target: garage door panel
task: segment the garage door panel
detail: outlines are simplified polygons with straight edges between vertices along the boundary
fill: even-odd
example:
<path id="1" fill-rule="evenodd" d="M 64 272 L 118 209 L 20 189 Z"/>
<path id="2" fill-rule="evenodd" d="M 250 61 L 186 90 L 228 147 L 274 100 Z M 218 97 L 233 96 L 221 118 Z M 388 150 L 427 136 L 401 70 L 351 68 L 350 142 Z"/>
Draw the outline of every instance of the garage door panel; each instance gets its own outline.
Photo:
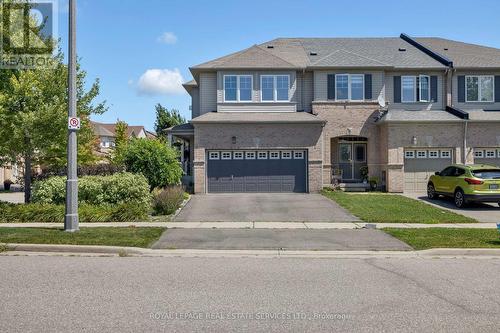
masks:
<path id="1" fill-rule="evenodd" d="M 423 158 L 417 158 L 415 153 L 412 158 L 405 158 L 404 169 L 404 192 L 426 192 L 429 177 L 437 171 L 440 171 L 452 163 L 452 156 L 445 158 L 431 158 L 427 157 Z M 435 151 L 438 149 L 418 149 L 418 151 L 427 151 L 425 156 L 429 156 L 430 151 Z M 415 149 L 410 149 L 410 151 L 415 151 Z M 451 150 L 445 149 L 447 151 Z"/>
<path id="2" fill-rule="evenodd" d="M 500 158 L 475 158 L 474 163 L 477 164 L 486 164 L 500 167 Z"/>

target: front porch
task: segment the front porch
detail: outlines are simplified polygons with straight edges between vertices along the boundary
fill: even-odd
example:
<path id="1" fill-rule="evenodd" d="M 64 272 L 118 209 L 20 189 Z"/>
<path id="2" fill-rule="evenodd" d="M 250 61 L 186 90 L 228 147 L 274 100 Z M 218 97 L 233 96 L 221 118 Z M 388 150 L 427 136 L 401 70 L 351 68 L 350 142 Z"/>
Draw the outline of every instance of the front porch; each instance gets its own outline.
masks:
<path id="1" fill-rule="evenodd" d="M 180 153 L 180 158 L 179 158 L 184 174 L 182 178 L 182 183 L 188 192 L 193 193 L 194 187 L 193 169 L 194 151 L 194 127 L 190 122 L 185 124 L 178 125 L 167 129 L 169 143 L 179 149 Z"/>

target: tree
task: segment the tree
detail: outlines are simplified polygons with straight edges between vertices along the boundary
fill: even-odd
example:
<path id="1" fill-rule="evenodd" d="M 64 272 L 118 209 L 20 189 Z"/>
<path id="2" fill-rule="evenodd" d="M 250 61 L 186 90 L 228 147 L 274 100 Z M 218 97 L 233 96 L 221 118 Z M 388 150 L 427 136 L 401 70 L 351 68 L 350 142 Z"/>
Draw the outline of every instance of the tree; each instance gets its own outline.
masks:
<path id="1" fill-rule="evenodd" d="M 31 196 L 32 165 L 49 165 L 57 167 L 66 165 L 68 88 L 67 81 L 68 68 L 63 62 L 63 55 L 60 51 L 54 58 L 56 64 L 55 68 L 41 68 L 18 70 L 8 77 L 3 77 L 4 81 L 0 85 L 5 88 L 0 92 L 0 155 L 0 164 L 13 163 L 21 161 L 24 165 L 24 177 L 25 201 L 29 203 Z M 77 96 L 78 100 L 77 111 L 78 115 L 81 119 L 81 128 L 78 133 L 78 161 L 80 165 L 92 163 L 96 160 L 94 153 L 97 141 L 90 123 L 90 114 L 101 114 L 106 111 L 105 102 L 94 104 L 94 99 L 99 95 L 99 80 L 96 80 L 88 90 L 84 88 L 86 73 L 78 65 L 77 70 Z"/>
<path id="2" fill-rule="evenodd" d="M 186 122 L 185 118 L 183 118 L 178 110 L 174 109 L 168 110 L 159 103 L 155 106 L 156 112 L 155 131 L 160 139 L 165 141 L 169 138 L 166 130 L 171 127 L 182 124 Z"/>
<path id="3" fill-rule="evenodd" d="M 112 163 L 119 166 L 123 165 L 123 155 L 125 151 L 128 144 L 128 138 L 127 133 L 128 125 L 126 122 L 118 120 L 116 124 L 115 131 L 115 145 L 114 150 L 112 156 Z"/>
<path id="4" fill-rule="evenodd" d="M 180 184 L 181 179 L 183 172 L 178 159 L 178 151 L 173 148 L 167 146 L 160 141 L 155 139 L 137 139 L 130 141 L 123 155 L 123 160 L 127 171 L 135 173 L 142 173 L 148 180 L 151 191 L 158 187 L 164 187 L 170 185 L 176 185 Z"/>

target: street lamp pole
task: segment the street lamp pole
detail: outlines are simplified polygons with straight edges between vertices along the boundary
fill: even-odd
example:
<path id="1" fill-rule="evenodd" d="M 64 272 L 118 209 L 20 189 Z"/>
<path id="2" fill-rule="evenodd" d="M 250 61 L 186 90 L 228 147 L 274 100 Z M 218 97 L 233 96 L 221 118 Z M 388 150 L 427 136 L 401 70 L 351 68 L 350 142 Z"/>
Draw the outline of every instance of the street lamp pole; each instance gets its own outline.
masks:
<path id="1" fill-rule="evenodd" d="M 70 232 L 74 232 L 79 230 L 78 204 L 78 188 L 77 165 L 77 129 L 68 128 L 67 164 L 66 200 L 64 230 Z M 69 0 L 69 40 L 68 47 L 69 51 L 68 62 L 68 91 L 69 95 L 68 102 L 68 118 L 77 117 L 76 73 L 76 0 Z"/>

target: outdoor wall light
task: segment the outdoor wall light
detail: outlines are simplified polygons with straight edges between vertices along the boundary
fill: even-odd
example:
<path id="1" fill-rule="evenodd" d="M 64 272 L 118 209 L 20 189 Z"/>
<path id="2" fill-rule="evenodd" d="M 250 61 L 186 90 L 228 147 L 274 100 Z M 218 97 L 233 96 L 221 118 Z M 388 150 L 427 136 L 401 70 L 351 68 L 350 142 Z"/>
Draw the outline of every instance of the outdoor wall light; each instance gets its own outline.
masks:
<path id="1" fill-rule="evenodd" d="M 417 140 L 416 136 L 413 136 L 412 139 L 412 141 L 411 141 L 413 145 L 416 145 L 417 144 Z"/>
<path id="2" fill-rule="evenodd" d="M 237 141 L 236 136 L 232 136 L 231 141 L 232 139 L 232 144 L 236 144 L 236 139 Z"/>

